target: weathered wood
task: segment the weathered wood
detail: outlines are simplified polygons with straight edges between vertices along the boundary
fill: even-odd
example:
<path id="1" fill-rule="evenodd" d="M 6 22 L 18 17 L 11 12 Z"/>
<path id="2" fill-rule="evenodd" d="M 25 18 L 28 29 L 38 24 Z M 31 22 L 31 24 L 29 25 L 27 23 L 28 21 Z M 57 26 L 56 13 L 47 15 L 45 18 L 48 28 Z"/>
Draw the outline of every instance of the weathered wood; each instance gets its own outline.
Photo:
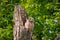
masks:
<path id="1" fill-rule="evenodd" d="M 32 31 L 34 27 L 33 28 L 34 23 L 32 19 L 34 18 L 29 19 L 28 18 L 25 11 L 20 5 L 16 5 L 14 8 L 14 17 L 13 15 L 14 21 L 14 26 L 13 30 L 14 40 L 31 40 L 32 36 Z M 27 21 L 28 20 L 28 23 Z"/>
<path id="2" fill-rule="evenodd" d="M 57 36 L 54 40 L 60 40 L 60 34 L 58 35 Z"/>

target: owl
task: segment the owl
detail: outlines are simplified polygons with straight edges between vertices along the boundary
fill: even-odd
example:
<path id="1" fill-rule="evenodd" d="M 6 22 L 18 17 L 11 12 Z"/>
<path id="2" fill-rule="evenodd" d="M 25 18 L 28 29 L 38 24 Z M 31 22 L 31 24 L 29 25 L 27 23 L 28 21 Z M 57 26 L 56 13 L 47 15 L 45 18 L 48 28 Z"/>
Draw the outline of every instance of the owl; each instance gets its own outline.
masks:
<path id="1" fill-rule="evenodd" d="M 32 31 L 34 28 L 34 20 L 31 16 L 30 18 L 26 20 L 25 27 L 28 31 Z"/>

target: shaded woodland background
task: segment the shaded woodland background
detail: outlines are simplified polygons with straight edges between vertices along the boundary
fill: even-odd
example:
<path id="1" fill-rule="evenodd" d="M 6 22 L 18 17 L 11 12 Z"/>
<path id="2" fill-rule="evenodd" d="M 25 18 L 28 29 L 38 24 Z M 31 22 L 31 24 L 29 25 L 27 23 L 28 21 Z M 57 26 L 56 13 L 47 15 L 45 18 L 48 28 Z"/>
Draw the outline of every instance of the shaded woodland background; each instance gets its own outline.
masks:
<path id="1" fill-rule="evenodd" d="M 33 17 L 34 19 L 35 24 L 33 34 L 33 38 L 32 36 L 33 40 L 54 40 L 54 39 L 60 32 L 60 0 L 0 0 L 0 40 L 13 40 L 13 23 L 14 25 L 13 20 L 14 6 L 14 5 L 19 4 L 24 8 L 25 8 L 26 12 L 28 16 L 29 17 Z"/>

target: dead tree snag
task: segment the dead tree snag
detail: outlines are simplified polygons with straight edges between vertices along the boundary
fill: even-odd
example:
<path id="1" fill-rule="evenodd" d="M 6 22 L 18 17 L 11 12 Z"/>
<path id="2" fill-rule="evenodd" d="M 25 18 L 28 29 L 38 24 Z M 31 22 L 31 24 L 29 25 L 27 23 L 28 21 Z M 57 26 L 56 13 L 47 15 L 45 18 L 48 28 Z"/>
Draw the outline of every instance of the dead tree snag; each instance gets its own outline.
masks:
<path id="1" fill-rule="evenodd" d="M 14 7 L 14 17 L 13 15 L 14 22 L 14 26 L 13 30 L 14 40 L 31 40 L 32 36 L 32 31 L 34 27 L 34 19 L 33 18 L 29 18 L 29 20 L 26 14 L 25 9 L 20 6 L 21 5 L 17 5 L 15 6 Z"/>

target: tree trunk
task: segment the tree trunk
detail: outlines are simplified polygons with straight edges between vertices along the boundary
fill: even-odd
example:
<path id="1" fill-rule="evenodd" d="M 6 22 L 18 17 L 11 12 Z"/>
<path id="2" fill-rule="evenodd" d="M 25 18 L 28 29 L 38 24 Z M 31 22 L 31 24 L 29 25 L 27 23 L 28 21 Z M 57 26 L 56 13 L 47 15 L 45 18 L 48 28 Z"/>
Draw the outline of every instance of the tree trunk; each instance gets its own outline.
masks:
<path id="1" fill-rule="evenodd" d="M 14 40 L 31 40 L 32 36 L 31 33 L 32 35 L 32 31 L 30 31 L 25 28 L 25 24 L 26 20 L 28 20 L 27 16 L 24 9 L 19 5 L 15 5 L 17 6 L 14 6 L 14 17 L 13 15 L 14 22 L 14 26 L 13 30 Z M 26 24 L 26 26 L 27 26 L 27 25 Z"/>

